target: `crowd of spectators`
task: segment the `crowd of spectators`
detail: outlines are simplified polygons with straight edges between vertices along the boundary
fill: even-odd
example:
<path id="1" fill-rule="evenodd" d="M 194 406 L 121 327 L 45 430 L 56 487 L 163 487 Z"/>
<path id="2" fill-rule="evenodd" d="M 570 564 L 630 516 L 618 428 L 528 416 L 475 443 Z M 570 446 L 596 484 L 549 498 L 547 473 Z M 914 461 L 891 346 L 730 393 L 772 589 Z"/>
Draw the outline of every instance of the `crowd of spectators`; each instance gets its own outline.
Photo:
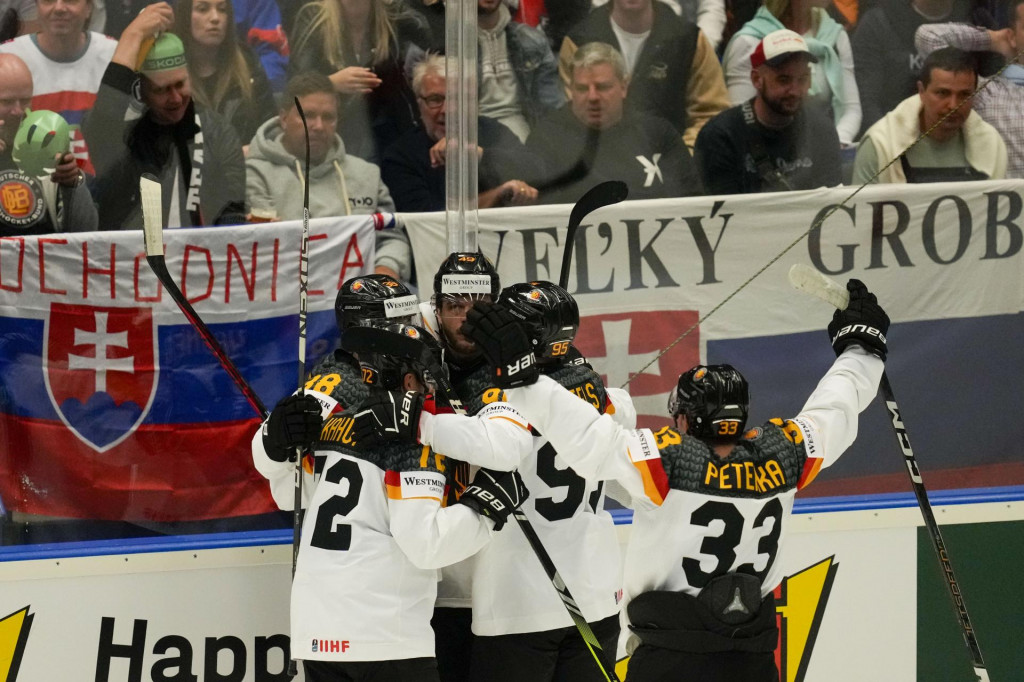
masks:
<path id="1" fill-rule="evenodd" d="M 632 199 L 795 190 L 864 182 L 921 182 L 1024 177 L 1024 65 L 1024 0 L 590 0 L 478 0 L 479 206 L 484 207 L 573 202 L 590 186 L 606 178 L 626 181 Z M 4 0 L 0 14 L 0 172 L 15 176 L 40 208 L 28 223 L 2 205 L 0 236 L 61 231 L 136 229 L 142 227 L 138 177 L 153 172 L 164 186 L 163 222 L 169 228 L 300 217 L 303 182 L 309 182 L 313 217 L 359 213 L 435 211 L 445 207 L 445 0 L 120 0 Z M 70 148 L 56 155 L 50 175 L 28 176 L 12 160 L 13 139 L 29 108 L 56 111 L 70 126 Z M 411 271 L 410 243 L 400 230 L 378 237 L 378 271 L 406 278 Z M 296 96 L 306 113 L 313 159 L 307 178 L 303 163 L 304 132 L 294 104 Z M 995 77 L 975 95 L 982 79 Z"/>

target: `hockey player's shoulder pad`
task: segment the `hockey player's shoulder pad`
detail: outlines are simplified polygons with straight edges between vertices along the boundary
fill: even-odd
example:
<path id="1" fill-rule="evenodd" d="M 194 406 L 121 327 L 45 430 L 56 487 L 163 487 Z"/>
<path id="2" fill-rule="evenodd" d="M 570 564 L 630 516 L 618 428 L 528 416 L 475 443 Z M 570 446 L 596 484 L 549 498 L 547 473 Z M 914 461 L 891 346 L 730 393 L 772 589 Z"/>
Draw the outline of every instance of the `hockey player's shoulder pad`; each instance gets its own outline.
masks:
<path id="1" fill-rule="evenodd" d="M 745 497 L 767 497 L 798 486 L 804 465 L 807 460 L 800 428 L 795 422 L 774 419 L 747 431 L 727 458 L 712 457 L 703 468 L 701 490 L 712 490 L 718 495 Z"/>
<path id="2" fill-rule="evenodd" d="M 488 405 L 498 401 L 505 401 L 504 392 L 493 384 L 493 372 L 487 367 L 482 365 L 469 374 L 456 387 L 456 391 L 462 401 L 467 412 L 471 416 L 475 415 Z"/>
<path id="3" fill-rule="evenodd" d="M 709 445 L 698 439 L 668 426 L 653 433 L 671 489 L 726 497 L 763 498 L 797 486 L 804 458 L 800 449 L 770 422 L 749 432 L 735 446 L 727 458 L 719 458 Z"/>
<path id="4" fill-rule="evenodd" d="M 604 384 L 599 375 L 586 364 L 574 365 L 570 364 L 560 366 L 548 375 L 566 389 L 593 406 L 599 411 L 603 413 L 608 402 Z"/>
<path id="5" fill-rule="evenodd" d="M 798 476 L 798 489 L 805 487 L 815 478 L 821 467 L 821 457 L 820 444 L 815 425 L 806 418 L 798 417 L 791 419 L 772 418 L 760 427 L 745 434 L 744 439 L 762 439 L 774 443 L 774 449 L 780 453 L 780 459 L 789 476 L 795 470 Z"/>
<path id="6" fill-rule="evenodd" d="M 363 381 L 361 368 L 351 355 L 337 349 L 323 358 L 308 375 L 305 388 L 328 396 L 336 401 L 345 409 L 360 403 L 369 395 L 369 387 Z"/>

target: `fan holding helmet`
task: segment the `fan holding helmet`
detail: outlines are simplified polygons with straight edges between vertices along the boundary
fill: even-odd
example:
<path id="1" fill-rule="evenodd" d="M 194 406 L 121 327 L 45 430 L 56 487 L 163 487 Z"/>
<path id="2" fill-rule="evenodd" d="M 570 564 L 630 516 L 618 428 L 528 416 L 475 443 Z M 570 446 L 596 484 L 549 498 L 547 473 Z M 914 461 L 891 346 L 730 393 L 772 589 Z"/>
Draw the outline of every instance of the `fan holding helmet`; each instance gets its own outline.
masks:
<path id="1" fill-rule="evenodd" d="M 33 90 L 32 76 L 24 62 L 16 55 L 0 54 L 0 236 L 29 235 L 97 230 L 98 221 L 95 206 L 83 182 L 84 178 L 69 150 L 70 138 L 68 125 L 59 114 L 42 110 L 30 112 L 28 106 Z"/>

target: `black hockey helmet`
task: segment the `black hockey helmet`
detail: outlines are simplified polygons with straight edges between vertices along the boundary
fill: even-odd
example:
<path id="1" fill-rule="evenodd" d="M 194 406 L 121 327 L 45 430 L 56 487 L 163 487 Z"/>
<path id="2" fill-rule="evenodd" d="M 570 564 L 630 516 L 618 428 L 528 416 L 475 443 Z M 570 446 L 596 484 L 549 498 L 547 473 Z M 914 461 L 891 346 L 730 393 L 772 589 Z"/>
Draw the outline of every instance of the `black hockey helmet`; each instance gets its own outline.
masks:
<path id="1" fill-rule="evenodd" d="M 577 303 L 565 289 L 549 281 L 535 281 L 511 285 L 502 290 L 497 299 L 514 316 L 520 320 L 534 347 L 534 352 L 538 362 L 567 360 L 570 347 L 579 327 L 579 313 Z"/>
<path id="2" fill-rule="evenodd" d="M 339 331 L 350 327 L 386 323 L 412 323 L 418 313 L 418 300 L 405 285 L 390 276 L 381 274 L 370 274 L 349 279 L 341 286 L 336 297 L 335 310 Z"/>
<path id="3" fill-rule="evenodd" d="M 440 266 L 435 275 L 433 289 L 433 302 L 436 310 L 442 296 L 469 296 L 475 299 L 483 295 L 490 295 L 492 300 L 496 299 L 500 290 L 500 278 L 492 263 L 481 252 L 455 252 L 450 254 Z"/>
<path id="4" fill-rule="evenodd" d="M 433 376 L 434 371 L 446 372 L 441 348 L 436 339 L 422 327 L 400 323 L 393 323 L 382 327 L 384 330 L 403 335 L 421 342 L 428 352 L 429 364 L 425 357 L 414 358 L 378 353 L 360 353 L 360 363 L 364 370 L 364 376 L 368 377 L 368 383 L 390 390 L 401 389 L 403 379 L 407 373 L 414 373 L 428 388 L 428 393 L 437 389 L 437 382 Z M 433 371 L 429 365 L 434 365 Z"/>
<path id="5" fill-rule="evenodd" d="M 743 433 L 748 415 L 749 401 L 748 383 L 739 371 L 727 364 L 714 365 L 699 365 L 692 368 L 679 377 L 676 389 L 670 395 L 668 406 L 671 416 L 685 415 L 688 421 L 687 432 L 697 438 L 719 442 L 736 441 Z"/>

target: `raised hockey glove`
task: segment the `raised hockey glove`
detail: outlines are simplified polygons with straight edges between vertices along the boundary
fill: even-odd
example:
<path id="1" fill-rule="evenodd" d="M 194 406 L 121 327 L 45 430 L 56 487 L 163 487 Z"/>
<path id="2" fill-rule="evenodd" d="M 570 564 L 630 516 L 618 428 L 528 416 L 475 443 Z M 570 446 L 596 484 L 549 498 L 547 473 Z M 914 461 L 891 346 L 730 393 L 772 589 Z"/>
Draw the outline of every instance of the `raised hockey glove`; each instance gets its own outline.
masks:
<path id="1" fill-rule="evenodd" d="M 425 397 L 420 393 L 413 391 L 404 392 L 372 391 L 370 395 L 360 406 L 359 410 L 354 417 L 353 434 L 357 449 L 370 449 L 391 441 L 400 440 L 412 443 L 418 442 L 418 433 L 419 421 Z"/>
<path id="2" fill-rule="evenodd" d="M 317 441 L 320 435 L 323 423 L 320 403 L 314 396 L 307 394 L 293 394 L 278 402 L 263 426 L 262 435 L 264 448 L 269 458 L 279 462 L 296 460 L 296 448 L 307 449 Z"/>
<path id="3" fill-rule="evenodd" d="M 850 344 L 857 344 L 885 361 L 887 354 L 886 336 L 890 323 L 889 317 L 878 303 L 875 295 L 869 292 L 866 286 L 858 279 L 850 279 L 847 284 L 847 289 L 850 293 L 849 304 L 845 310 L 836 310 L 827 331 L 833 347 L 838 357 Z"/>
<path id="4" fill-rule="evenodd" d="M 461 328 L 462 333 L 475 342 L 494 370 L 494 384 L 500 388 L 513 388 L 534 383 L 539 375 L 531 341 L 517 319 L 502 305 L 478 301 L 467 313 L 466 321 Z"/>
<path id="5" fill-rule="evenodd" d="M 502 528 L 512 512 L 524 503 L 529 494 L 518 471 L 501 472 L 481 468 L 459 498 L 458 502 L 468 506 L 479 514 L 493 520 L 496 532 Z"/>

